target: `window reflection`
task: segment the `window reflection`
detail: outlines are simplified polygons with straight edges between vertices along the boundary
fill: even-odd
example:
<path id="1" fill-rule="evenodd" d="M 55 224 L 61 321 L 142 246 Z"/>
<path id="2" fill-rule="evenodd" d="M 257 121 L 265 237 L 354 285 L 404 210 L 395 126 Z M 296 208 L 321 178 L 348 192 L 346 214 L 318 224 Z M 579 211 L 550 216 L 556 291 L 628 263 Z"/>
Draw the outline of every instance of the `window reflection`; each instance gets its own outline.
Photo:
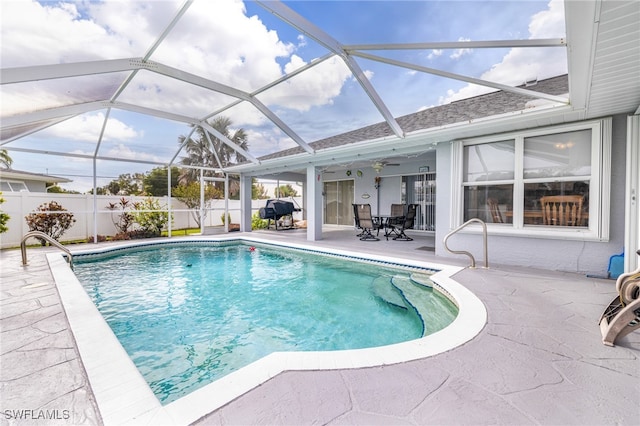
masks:
<path id="1" fill-rule="evenodd" d="M 524 138 L 524 179 L 535 178 L 577 176 L 589 176 L 591 172 L 591 129 L 585 130 L 531 137 Z"/>
<path id="2" fill-rule="evenodd" d="M 468 186 L 464 188 L 464 221 L 474 218 L 478 218 L 488 223 L 513 223 L 513 217 L 508 213 L 512 211 L 513 201 L 513 184 L 502 185 Z"/>
<path id="3" fill-rule="evenodd" d="M 495 142 L 486 144 L 466 146 L 464 149 L 464 176 L 463 178 L 465 182 L 474 182 L 504 180 L 514 178 L 515 153 L 515 144 L 514 140 Z"/>

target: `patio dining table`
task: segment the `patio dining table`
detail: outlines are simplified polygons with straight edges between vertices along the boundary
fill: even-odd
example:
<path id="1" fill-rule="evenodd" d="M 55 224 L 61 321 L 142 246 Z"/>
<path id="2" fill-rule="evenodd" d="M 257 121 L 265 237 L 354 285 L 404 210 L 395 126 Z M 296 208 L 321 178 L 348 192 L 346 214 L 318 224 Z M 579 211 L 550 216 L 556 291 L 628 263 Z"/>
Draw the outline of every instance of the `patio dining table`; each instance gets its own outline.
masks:
<path id="1" fill-rule="evenodd" d="M 404 216 L 400 215 L 382 214 L 378 214 L 373 216 L 374 219 L 378 226 L 384 229 L 384 235 L 387 239 L 393 232 L 393 223 L 398 223 L 404 220 Z"/>

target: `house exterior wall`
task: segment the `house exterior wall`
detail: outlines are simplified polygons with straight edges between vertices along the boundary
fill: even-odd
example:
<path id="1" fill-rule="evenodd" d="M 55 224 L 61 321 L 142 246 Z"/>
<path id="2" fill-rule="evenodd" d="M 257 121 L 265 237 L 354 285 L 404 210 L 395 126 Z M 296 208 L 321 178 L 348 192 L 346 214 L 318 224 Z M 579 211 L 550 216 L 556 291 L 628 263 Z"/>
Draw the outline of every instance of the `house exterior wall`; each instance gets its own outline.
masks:
<path id="1" fill-rule="evenodd" d="M 24 182 L 30 192 L 35 192 L 46 193 L 46 184 L 47 183 L 43 182 L 28 180 L 24 180 Z"/>
<path id="2" fill-rule="evenodd" d="M 606 242 L 550 239 L 531 237 L 493 235 L 489 225 L 488 236 L 489 264 L 501 264 L 598 275 L 606 275 L 610 256 L 622 253 L 624 244 L 625 169 L 626 135 L 626 116 L 619 115 L 612 118 L 612 157 L 610 219 L 610 239 Z M 455 180 L 451 176 L 452 152 L 451 143 L 440 143 L 437 148 L 438 172 L 437 176 L 436 239 L 436 254 L 445 257 L 459 257 L 446 251 L 442 243 L 444 237 L 452 230 L 451 209 L 452 203 L 451 196 Z M 462 231 L 450 238 L 448 242 L 450 248 L 454 250 L 459 249 L 470 251 L 477 259 L 482 259 L 482 235 Z"/>

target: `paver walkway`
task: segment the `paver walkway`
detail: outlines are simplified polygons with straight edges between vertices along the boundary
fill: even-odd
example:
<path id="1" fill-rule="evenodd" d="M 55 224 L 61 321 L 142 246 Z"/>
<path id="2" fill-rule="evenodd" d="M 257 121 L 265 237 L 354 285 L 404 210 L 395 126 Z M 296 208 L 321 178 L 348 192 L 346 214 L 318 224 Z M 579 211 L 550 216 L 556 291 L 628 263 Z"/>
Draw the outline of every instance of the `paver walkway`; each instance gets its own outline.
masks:
<path id="1" fill-rule="evenodd" d="M 597 321 L 602 311 L 615 295 L 614 281 L 586 278 L 580 275 L 497 266 L 487 269 L 466 269 L 453 277 L 478 295 L 488 309 L 488 324 L 475 339 L 451 351 L 431 358 L 394 365 L 356 370 L 288 372 L 279 375 L 201 420 L 199 424 L 402 424 L 425 425 L 459 424 L 640 425 L 640 333 L 632 333 L 612 348 L 602 345 Z M 0 252 L 1 291 L 0 296 L 0 424 L 33 425 L 102 424 L 44 257 L 48 249 L 29 250 L 29 268 L 20 267 L 20 252 L 15 250 Z M 315 244 L 343 248 L 380 250 L 386 242 L 360 244 L 352 239 L 336 240 L 328 233 L 324 240 Z M 401 243 L 404 256 L 439 261 L 417 243 Z M 12 410 L 31 410 L 32 415 L 46 414 L 65 418 L 50 420 L 15 420 Z M 279 233 L 272 238 L 296 238 L 289 234 Z"/>
<path id="2" fill-rule="evenodd" d="M 27 268 L 21 267 L 20 250 L 4 250 L 0 252 L 1 290 L 0 295 L 0 424 L 81 425 L 99 424 L 100 420 L 73 338 L 44 254 L 52 249 L 44 248 L 29 251 L 29 264 Z"/>

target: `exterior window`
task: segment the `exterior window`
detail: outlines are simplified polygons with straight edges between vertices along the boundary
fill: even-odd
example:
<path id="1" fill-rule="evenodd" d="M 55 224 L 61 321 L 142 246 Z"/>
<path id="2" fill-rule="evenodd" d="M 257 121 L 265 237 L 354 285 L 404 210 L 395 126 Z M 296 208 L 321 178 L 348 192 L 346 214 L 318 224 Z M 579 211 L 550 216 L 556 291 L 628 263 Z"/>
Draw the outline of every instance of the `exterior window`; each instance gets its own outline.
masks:
<path id="1" fill-rule="evenodd" d="M 502 211 L 511 210 L 513 205 L 513 196 L 515 165 L 515 140 L 465 146 L 463 151 L 464 207 L 464 220 L 466 221 L 472 218 L 479 218 L 489 223 L 511 223 L 511 217 L 505 217 L 495 206 L 502 206 Z"/>
<path id="2" fill-rule="evenodd" d="M 565 222 L 561 226 L 573 226 L 588 227 L 589 207 L 589 190 L 591 177 L 592 129 L 584 130 L 537 136 L 524 138 L 524 204 L 523 221 L 524 225 L 538 225 L 557 226 L 553 223 L 559 223 L 556 215 L 565 214 Z M 547 220 L 543 216 L 543 208 L 541 200 L 546 200 L 548 205 L 551 200 L 566 201 L 566 204 L 556 204 L 551 207 L 558 211 L 550 212 Z M 573 215 L 575 210 L 576 219 L 566 220 L 566 214 Z M 551 213 L 556 213 L 555 221 Z M 566 198 L 551 197 L 560 196 Z"/>
<path id="3" fill-rule="evenodd" d="M 4 181 L 0 182 L 0 191 L 3 192 L 28 192 L 28 189 L 25 183 L 20 181 Z"/>
<path id="4" fill-rule="evenodd" d="M 454 159 L 461 170 L 461 193 L 453 197 L 460 200 L 458 213 L 454 217 L 454 223 L 478 218 L 492 225 L 493 232 L 520 235 L 528 233 L 563 238 L 589 238 L 601 240 L 608 239 L 608 215 L 601 212 L 607 212 L 609 203 L 611 119 L 602 120 L 514 134 L 506 136 L 458 142 L 454 151 Z"/>

